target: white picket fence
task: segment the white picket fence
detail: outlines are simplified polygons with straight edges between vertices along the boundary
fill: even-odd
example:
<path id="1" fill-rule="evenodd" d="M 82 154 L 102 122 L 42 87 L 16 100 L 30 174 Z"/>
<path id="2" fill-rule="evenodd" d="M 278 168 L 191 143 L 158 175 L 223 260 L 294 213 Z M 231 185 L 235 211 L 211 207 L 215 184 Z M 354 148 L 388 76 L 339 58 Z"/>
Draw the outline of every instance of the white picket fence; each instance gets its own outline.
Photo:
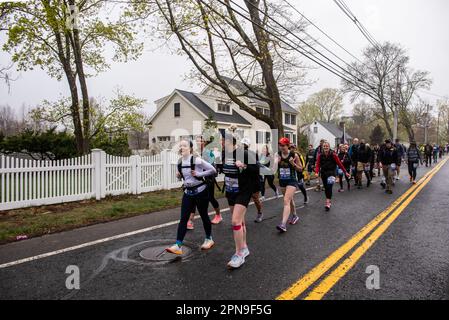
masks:
<path id="1" fill-rule="evenodd" d="M 103 150 L 95 149 L 91 154 L 76 158 L 63 160 L 49 161 L 45 160 L 41 161 L 19 159 L 2 155 L 0 162 L 0 211 L 26 207 L 54 204 L 95 198 L 99 200 L 109 195 L 136 194 L 158 190 L 177 188 L 181 186 L 181 182 L 176 178 L 178 155 L 169 150 L 164 150 L 161 154 L 143 157 L 136 155 L 128 157 L 120 157 L 108 155 Z"/>

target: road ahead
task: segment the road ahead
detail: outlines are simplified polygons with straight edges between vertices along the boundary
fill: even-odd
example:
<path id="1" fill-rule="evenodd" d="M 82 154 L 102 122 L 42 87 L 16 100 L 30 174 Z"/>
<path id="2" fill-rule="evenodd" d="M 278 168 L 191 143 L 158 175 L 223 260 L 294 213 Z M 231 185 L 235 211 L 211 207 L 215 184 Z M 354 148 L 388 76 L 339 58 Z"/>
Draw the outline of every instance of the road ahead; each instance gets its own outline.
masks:
<path id="1" fill-rule="evenodd" d="M 203 239 L 202 223 L 197 219 L 195 231 L 188 233 L 186 240 L 193 253 L 187 258 L 164 263 L 145 260 L 139 254 L 146 248 L 157 250 L 174 240 L 176 229 L 177 209 L 167 211 L 11 244 L 0 247 L 0 299 L 259 299 L 266 300 L 277 299 L 449 299 L 449 163 L 439 168 L 419 168 L 419 184 L 411 189 L 406 175 L 397 183 L 393 196 L 385 195 L 377 180 L 371 187 L 335 195 L 332 212 L 324 212 L 324 194 L 310 191 L 310 204 L 302 207 L 302 195 L 296 195 L 300 223 L 290 227 L 286 234 L 279 234 L 275 228 L 280 216 L 282 200 L 274 199 L 264 203 L 265 220 L 260 224 L 253 223 L 255 212 L 254 206 L 250 206 L 247 218 L 249 248 L 251 253 L 241 270 L 228 271 L 225 265 L 233 253 L 233 244 L 229 212 L 224 212 L 225 221 L 212 229 L 216 246 L 208 252 L 200 252 L 199 247 Z M 66 267 L 74 264 L 80 268 L 80 290 L 67 290 L 66 285 Z M 372 283 L 379 284 L 380 289 L 367 289 L 366 282 Z M 122 234 L 144 228 L 127 235 Z M 35 256 L 50 253 L 42 258 Z M 90 242 L 105 238 L 97 243 Z M 119 235 L 116 239 L 107 238 Z"/>

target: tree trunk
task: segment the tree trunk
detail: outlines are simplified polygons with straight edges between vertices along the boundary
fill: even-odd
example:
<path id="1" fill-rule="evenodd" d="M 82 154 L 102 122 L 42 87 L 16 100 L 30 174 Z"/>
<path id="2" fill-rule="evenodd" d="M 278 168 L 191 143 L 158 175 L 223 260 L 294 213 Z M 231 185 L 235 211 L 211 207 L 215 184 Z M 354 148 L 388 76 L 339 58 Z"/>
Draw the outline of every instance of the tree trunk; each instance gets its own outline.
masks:
<path id="1" fill-rule="evenodd" d="M 262 22 L 260 18 L 260 11 L 258 10 L 260 2 L 259 0 L 245 0 L 246 7 L 247 7 L 252 21 L 253 21 L 252 25 L 257 41 L 258 46 L 259 48 L 260 56 L 258 60 L 261 67 L 265 83 L 267 96 L 270 100 L 270 110 L 272 111 L 272 115 L 274 119 L 274 125 L 276 127 L 271 129 L 278 129 L 279 138 L 284 136 L 282 104 L 278 87 L 273 72 L 273 61 L 268 47 L 269 39 L 269 35 L 258 26 L 262 26 Z"/>
<path id="2" fill-rule="evenodd" d="M 90 149 L 89 143 L 90 137 L 90 108 L 88 91 L 81 52 L 81 48 L 79 36 L 79 31 L 77 28 L 73 28 L 73 41 L 72 43 L 75 60 L 75 64 L 76 68 L 81 91 L 82 97 L 83 119 L 82 123 L 83 129 L 83 154 L 89 153 Z M 75 0 L 69 0 L 69 5 L 75 5 Z"/>

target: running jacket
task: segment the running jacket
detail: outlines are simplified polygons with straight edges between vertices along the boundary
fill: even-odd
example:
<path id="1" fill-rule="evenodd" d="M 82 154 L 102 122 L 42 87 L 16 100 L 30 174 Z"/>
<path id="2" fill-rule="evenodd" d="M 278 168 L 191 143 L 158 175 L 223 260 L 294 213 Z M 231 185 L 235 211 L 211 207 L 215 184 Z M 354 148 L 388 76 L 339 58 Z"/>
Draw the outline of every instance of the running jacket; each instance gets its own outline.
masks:
<path id="1" fill-rule="evenodd" d="M 337 155 L 334 151 L 330 150 L 327 156 L 324 152 L 319 154 L 318 157 L 316 165 L 315 172 L 317 174 L 321 172 L 322 175 L 330 176 L 334 176 L 338 165 L 344 172 L 344 174 L 348 174 L 344 166 Z"/>
<path id="2" fill-rule="evenodd" d="M 399 165 L 401 160 L 398 156 L 398 154 L 396 148 L 392 146 L 390 149 L 385 148 L 387 147 L 382 148 L 380 152 L 379 153 L 379 160 L 382 164 L 383 165 L 388 165 L 395 164 Z"/>
<path id="3" fill-rule="evenodd" d="M 361 144 L 358 149 L 356 161 L 363 163 L 370 163 L 371 161 L 372 152 L 370 148 L 365 145 Z"/>

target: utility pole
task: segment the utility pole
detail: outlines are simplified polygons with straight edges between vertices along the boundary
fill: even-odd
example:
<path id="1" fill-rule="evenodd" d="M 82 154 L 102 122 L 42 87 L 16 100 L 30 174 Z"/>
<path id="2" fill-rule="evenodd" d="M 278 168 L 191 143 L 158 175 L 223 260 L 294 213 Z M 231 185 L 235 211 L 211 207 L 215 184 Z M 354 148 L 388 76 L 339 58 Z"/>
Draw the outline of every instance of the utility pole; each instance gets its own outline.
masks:
<path id="1" fill-rule="evenodd" d="M 393 130 L 393 141 L 395 142 L 398 137 L 398 108 L 400 97 L 401 91 L 400 93 L 401 88 L 400 83 L 400 67 L 399 63 L 397 67 L 396 84 L 396 90 L 394 91 L 393 98 L 394 111 L 393 112 L 394 119 Z"/>
<path id="2" fill-rule="evenodd" d="M 429 143 L 428 142 L 428 120 L 430 109 L 430 105 L 428 104 L 426 104 L 426 113 L 424 129 L 425 131 L 424 130 L 425 136 L 425 144 Z"/>

